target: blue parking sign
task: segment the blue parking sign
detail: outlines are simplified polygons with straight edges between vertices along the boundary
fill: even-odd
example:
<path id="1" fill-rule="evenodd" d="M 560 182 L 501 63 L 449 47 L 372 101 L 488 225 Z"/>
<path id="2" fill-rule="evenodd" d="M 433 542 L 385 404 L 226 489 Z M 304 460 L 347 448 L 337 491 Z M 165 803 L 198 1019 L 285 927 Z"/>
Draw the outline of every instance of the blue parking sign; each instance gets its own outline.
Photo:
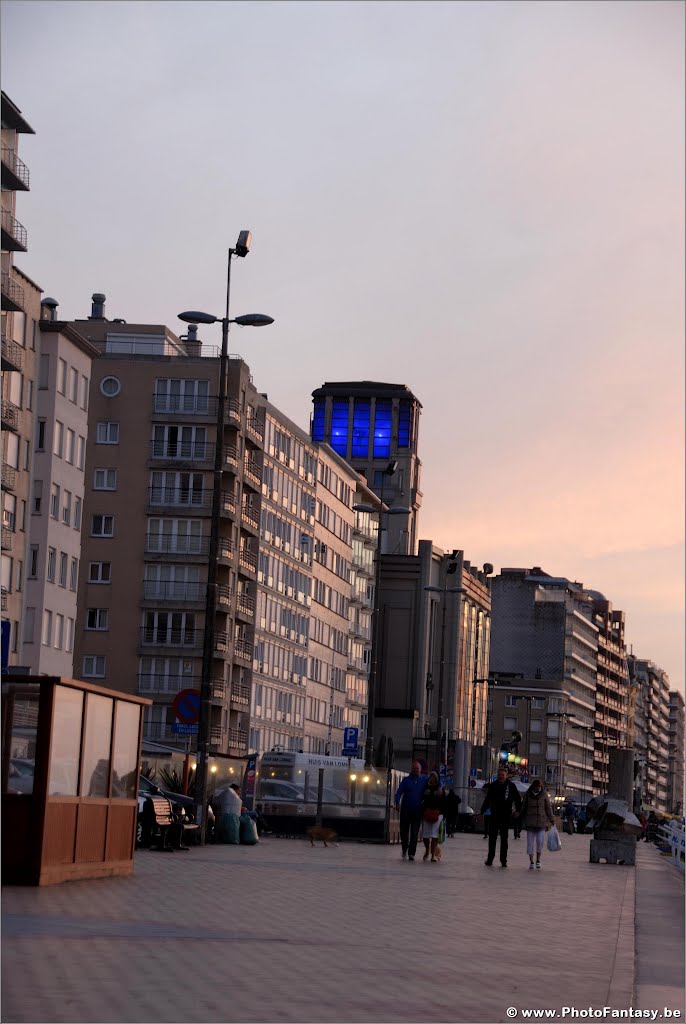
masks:
<path id="1" fill-rule="evenodd" d="M 347 727 L 344 729 L 343 750 L 343 756 L 354 756 L 357 754 L 359 730 L 357 727 Z"/>

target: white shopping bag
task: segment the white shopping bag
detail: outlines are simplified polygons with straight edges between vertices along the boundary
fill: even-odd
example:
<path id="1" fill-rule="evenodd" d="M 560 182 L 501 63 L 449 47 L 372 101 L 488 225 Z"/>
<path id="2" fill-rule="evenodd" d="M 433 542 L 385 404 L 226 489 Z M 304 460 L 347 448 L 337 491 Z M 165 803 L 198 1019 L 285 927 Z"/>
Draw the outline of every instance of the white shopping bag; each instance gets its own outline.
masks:
<path id="1" fill-rule="evenodd" d="M 552 826 L 548 832 L 547 843 L 547 848 L 549 852 L 557 852 L 561 850 L 562 846 L 560 837 L 556 826 Z"/>

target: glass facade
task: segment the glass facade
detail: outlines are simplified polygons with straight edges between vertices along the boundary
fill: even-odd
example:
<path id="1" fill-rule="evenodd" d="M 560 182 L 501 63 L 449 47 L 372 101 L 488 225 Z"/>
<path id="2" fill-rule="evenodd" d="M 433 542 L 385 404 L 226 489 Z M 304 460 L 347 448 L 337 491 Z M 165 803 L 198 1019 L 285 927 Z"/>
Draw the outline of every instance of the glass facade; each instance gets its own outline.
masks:
<path id="1" fill-rule="evenodd" d="M 412 434 L 412 408 L 411 403 L 402 400 L 399 404 L 398 431 L 398 448 L 408 448 L 411 446 Z"/>
<path id="2" fill-rule="evenodd" d="M 314 441 L 325 442 L 325 399 L 315 399 L 312 422 L 312 437 Z"/>
<path id="3" fill-rule="evenodd" d="M 352 446 L 351 454 L 353 458 L 368 459 L 371 408 L 371 401 L 362 399 L 355 399 L 353 417 Z"/>
<path id="4" fill-rule="evenodd" d="M 390 458 L 391 427 L 392 429 L 392 404 L 390 400 L 381 400 L 377 399 L 375 415 L 374 432 L 373 458 Z"/>
<path id="5" fill-rule="evenodd" d="M 349 404 L 348 399 L 342 400 L 335 400 L 332 404 L 331 437 L 330 442 L 331 447 L 340 455 L 345 458 L 347 455 Z"/>

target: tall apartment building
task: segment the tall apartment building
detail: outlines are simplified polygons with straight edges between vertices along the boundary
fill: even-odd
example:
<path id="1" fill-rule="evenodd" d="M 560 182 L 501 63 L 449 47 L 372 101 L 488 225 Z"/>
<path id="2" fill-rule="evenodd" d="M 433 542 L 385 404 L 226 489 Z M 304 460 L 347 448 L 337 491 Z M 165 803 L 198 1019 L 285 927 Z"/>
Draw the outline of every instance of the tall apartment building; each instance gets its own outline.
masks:
<path id="1" fill-rule="evenodd" d="M 219 350 L 201 346 L 193 326 L 182 339 L 162 325 L 138 325 L 104 319 L 104 295 L 95 294 L 90 318 L 70 325 L 100 353 L 93 362 L 78 602 L 80 625 L 75 646 L 75 671 L 83 678 L 154 699 L 145 716 L 145 738 L 184 747 L 187 739 L 176 732 L 172 701 L 179 689 L 200 687 L 217 409 Z M 211 686 L 210 740 L 213 751 L 237 755 L 247 754 L 255 608 L 263 430 L 248 367 L 238 358 L 230 358 L 224 425 L 216 611 Z"/>
<path id="2" fill-rule="evenodd" d="M 612 604 L 601 594 L 595 591 L 588 591 L 593 601 L 593 620 L 598 628 L 594 753 L 594 781 L 595 793 L 607 792 L 609 781 L 609 748 L 627 746 L 628 732 L 629 678 L 625 640 L 625 616 L 623 612 L 612 608 Z"/>
<path id="3" fill-rule="evenodd" d="M 416 554 L 418 541 L 418 515 L 422 500 L 418 443 L 421 404 L 406 386 L 385 383 L 362 381 L 327 383 L 313 392 L 313 408 L 311 432 L 313 441 L 326 442 L 362 476 L 385 504 L 408 509 L 408 515 L 393 517 L 386 532 L 384 553 Z M 389 475 L 386 471 L 391 461 L 397 461 L 396 473 Z"/>
<path id="4" fill-rule="evenodd" d="M 526 679 L 541 679 L 557 685 L 566 695 L 565 709 L 548 718 L 547 736 L 558 740 L 561 747 L 560 756 L 546 761 L 546 778 L 563 795 L 567 792 L 579 799 L 591 791 L 591 770 L 594 778 L 602 771 L 602 765 L 593 761 L 599 639 L 599 626 L 594 622 L 593 597 L 581 585 L 559 577 L 552 577 L 537 567 L 530 570 L 505 568 L 492 581 L 492 620 L 491 673 L 496 676 L 517 674 Z M 575 729 L 567 728 L 568 723 L 583 727 Z"/>
<path id="5" fill-rule="evenodd" d="M 16 217 L 17 195 L 30 189 L 29 170 L 18 154 L 20 136 L 34 132 L 14 103 L 3 91 L 1 106 L 2 250 L 1 258 L 2 430 L 2 524 L 1 581 L 3 649 L 9 666 L 24 665 L 22 651 L 24 592 L 27 563 L 29 516 L 38 355 L 37 325 L 40 317 L 40 287 L 14 264 L 15 254 L 27 252 L 28 243 L 26 230 Z"/>
<path id="6" fill-rule="evenodd" d="M 632 733 L 633 747 L 637 754 L 640 768 L 639 784 L 640 792 L 640 801 L 644 809 L 666 814 L 669 809 L 669 783 L 670 761 L 669 753 L 670 713 L 670 696 L 668 674 L 652 661 L 629 654 L 628 667 L 631 685 L 635 691 L 633 701 L 634 707 Z"/>
<path id="7" fill-rule="evenodd" d="M 669 691 L 669 700 L 668 768 L 669 766 L 667 799 L 669 812 L 677 816 L 682 816 L 684 807 L 685 757 L 684 743 L 685 721 L 684 695 L 678 691 Z"/>
<path id="8" fill-rule="evenodd" d="M 40 358 L 36 407 L 36 422 L 32 490 L 29 514 L 30 530 L 25 586 L 25 604 L 21 662 L 34 674 L 74 676 L 73 655 L 77 616 L 77 594 L 80 562 L 91 363 L 98 354 L 96 349 L 67 324 L 56 320 L 57 303 L 52 299 L 43 299 L 40 323 Z"/>

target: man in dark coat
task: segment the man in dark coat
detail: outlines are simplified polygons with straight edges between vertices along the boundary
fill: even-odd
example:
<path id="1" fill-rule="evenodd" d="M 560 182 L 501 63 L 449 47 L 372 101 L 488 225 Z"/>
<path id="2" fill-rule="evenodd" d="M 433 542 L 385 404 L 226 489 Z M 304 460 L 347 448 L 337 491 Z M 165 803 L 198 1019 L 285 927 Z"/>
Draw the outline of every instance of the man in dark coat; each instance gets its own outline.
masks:
<path id="1" fill-rule="evenodd" d="M 453 787 L 449 787 L 444 799 L 445 813 L 446 831 L 448 836 L 452 836 L 456 830 L 461 799 L 455 792 Z"/>
<path id="2" fill-rule="evenodd" d="M 498 835 L 500 835 L 500 860 L 503 867 L 507 867 L 508 837 L 508 832 L 513 814 L 519 814 L 521 810 L 521 798 L 514 782 L 508 778 L 507 770 L 501 767 L 497 774 L 497 780 L 489 786 L 487 795 L 482 807 L 482 813 L 490 809 L 489 822 L 489 833 L 488 856 L 485 862 L 486 866 L 492 866 L 495 855 Z"/>

